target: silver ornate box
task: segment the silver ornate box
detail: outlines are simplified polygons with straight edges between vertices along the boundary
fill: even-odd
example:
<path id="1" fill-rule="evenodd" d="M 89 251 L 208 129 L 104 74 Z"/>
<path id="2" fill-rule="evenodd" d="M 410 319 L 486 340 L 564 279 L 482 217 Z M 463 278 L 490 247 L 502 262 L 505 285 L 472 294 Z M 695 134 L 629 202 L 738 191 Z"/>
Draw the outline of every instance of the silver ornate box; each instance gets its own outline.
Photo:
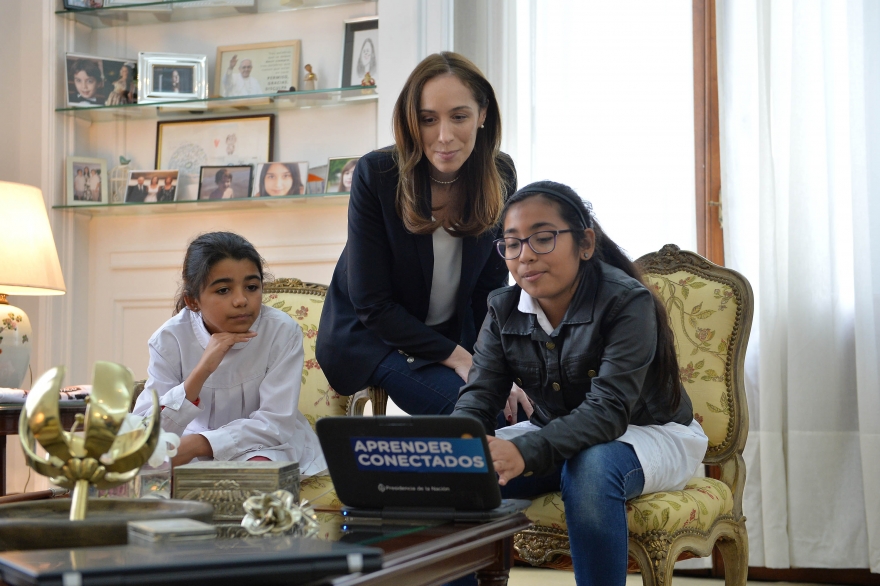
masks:
<path id="1" fill-rule="evenodd" d="M 247 498 L 262 493 L 270 493 L 277 490 L 287 490 L 298 497 L 300 489 L 299 463 L 265 461 L 249 462 L 201 461 L 175 467 L 173 471 L 172 490 L 172 498 L 207 502 L 214 506 L 213 521 L 215 525 L 228 524 L 239 524 L 244 515 L 242 504 Z"/>

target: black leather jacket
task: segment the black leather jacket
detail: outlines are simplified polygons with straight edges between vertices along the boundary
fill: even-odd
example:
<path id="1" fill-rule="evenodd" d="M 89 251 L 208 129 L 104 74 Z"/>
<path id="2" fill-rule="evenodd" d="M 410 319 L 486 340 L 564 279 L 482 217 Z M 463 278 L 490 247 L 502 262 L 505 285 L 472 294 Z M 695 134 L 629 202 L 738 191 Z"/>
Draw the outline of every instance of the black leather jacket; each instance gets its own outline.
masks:
<path id="1" fill-rule="evenodd" d="M 525 460 L 525 474 L 545 475 L 584 449 L 619 438 L 630 424 L 647 425 L 674 422 L 689 426 L 693 418 L 692 405 L 684 389 L 678 409 L 670 409 L 667 392 L 657 381 L 655 360 L 656 332 L 655 310 L 651 293 L 639 282 L 617 268 L 595 260 L 586 272 L 560 325 L 548 336 L 539 325 L 535 316 L 517 310 L 521 289 L 517 285 L 497 290 L 488 296 L 489 310 L 478 338 L 467 383 L 462 389 L 453 415 L 465 415 L 480 418 L 489 434 L 493 433 L 497 414 L 507 399 L 512 382 L 516 382 L 536 405 L 531 421 L 543 429 L 512 439 Z"/>

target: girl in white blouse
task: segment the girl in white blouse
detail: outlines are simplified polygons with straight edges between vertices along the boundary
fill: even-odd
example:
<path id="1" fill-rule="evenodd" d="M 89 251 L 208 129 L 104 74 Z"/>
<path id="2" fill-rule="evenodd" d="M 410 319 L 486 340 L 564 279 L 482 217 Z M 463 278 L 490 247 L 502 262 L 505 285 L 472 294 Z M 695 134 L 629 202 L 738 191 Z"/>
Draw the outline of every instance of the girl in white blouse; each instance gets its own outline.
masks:
<path id="1" fill-rule="evenodd" d="M 287 314 L 262 304 L 263 260 L 248 240 L 227 231 L 202 234 L 189 245 L 184 261 L 181 288 L 173 317 L 160 327 L 149 340 L 150 360 L 145 390 L 155 389 L 160 397 L 162 429 L 181 435 L 181 444 L 172 465 L 186 464 L 194 459 L 298 461 L 302 476 L 312 476 L 327 469 L 317 437 L 298 408 L 303 360 L 302 330 Z M 133 412 L 144 416 L 152 410 L 148 393 L 141 393 Z"/>

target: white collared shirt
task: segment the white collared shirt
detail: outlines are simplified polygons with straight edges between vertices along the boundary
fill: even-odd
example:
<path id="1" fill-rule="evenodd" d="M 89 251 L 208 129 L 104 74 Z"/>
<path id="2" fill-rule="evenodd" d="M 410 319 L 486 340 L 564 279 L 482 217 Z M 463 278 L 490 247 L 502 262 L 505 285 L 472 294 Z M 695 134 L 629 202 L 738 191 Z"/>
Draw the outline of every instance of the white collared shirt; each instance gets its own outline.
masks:
<path id="1" fill-rule="evenodd" d="M 301 328 L 286 314 L 274 308 L 263 306 L 251 330 L 259 334 L 249 341 L 237 343 L 230 349 L 217 370 L 207 378 L 200 393 L 198 406 L 187 400 L 183 383 L 198 363 L 211 337 L 200 315 L 186 308 L 166 322 L 149 340 L 150 360 L 145 391 L 156 389 L 162 409 L 162 428 L 182 436 L 198 433 L 204 436 L 212 446 L 214 459 L 225 461 L 244 461 L 259 455 L 274 461 L 297 461 L 303 476 L 311 476 L 327 469 L 317 436 L 298 409 L 304 355 Z M 142 392 L 132 412 L 144 416 L 151 411 L 150 392 Z"/>
<path id="2" fill-rule="evenodd" d="M 688 426 L 672 422 L 662 425 L 649 425 L 645 426 L 629 425 L 623 435 L 615 440 L 632 446 L 642 467 L 645 482 L 642 494 L 682 489 L 690 478 L 702 472 L 701 464 L 708 444 L 708 439 L 697 420 L 693 420 Z M 556 331 L 537 301 L 522 289 L 517 310 L 527 314 L 534 314 L 540 327 L 548 336 L 552 336 Z M 528 420 L 509 427 L 496 430 L 496 438 L 509 439 L 523 433 L 541 430 Z"/>

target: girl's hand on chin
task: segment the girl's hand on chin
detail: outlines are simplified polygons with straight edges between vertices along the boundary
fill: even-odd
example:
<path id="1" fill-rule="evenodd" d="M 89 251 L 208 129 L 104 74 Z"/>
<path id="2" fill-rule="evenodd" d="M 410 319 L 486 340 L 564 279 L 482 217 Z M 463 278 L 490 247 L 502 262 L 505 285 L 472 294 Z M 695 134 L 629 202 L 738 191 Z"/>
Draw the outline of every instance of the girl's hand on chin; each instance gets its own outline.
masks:
<path id="1" fill-rule="evenodd" d="M 504 487 L 509 481 L 523 473 L 525 468 L 525 464 L 521 454 L 518 449 L 512 442 L 491 436 L 487 436 L 487 440 L 489 445 L 490 454 L 495 471 L 499 477 L 499 484 Z"/>
<path id="2" fill-rule="evenodd" d="M 232 347 L 237 343 L 242 342 L 246 342 L 258 335 L 257 332 L 249 331 L 244 333 L 221 332 L 213 334 L 201 358 L 201 365 L 209 372 L 213 373 L 219 366 L 225 356 Z"/>

